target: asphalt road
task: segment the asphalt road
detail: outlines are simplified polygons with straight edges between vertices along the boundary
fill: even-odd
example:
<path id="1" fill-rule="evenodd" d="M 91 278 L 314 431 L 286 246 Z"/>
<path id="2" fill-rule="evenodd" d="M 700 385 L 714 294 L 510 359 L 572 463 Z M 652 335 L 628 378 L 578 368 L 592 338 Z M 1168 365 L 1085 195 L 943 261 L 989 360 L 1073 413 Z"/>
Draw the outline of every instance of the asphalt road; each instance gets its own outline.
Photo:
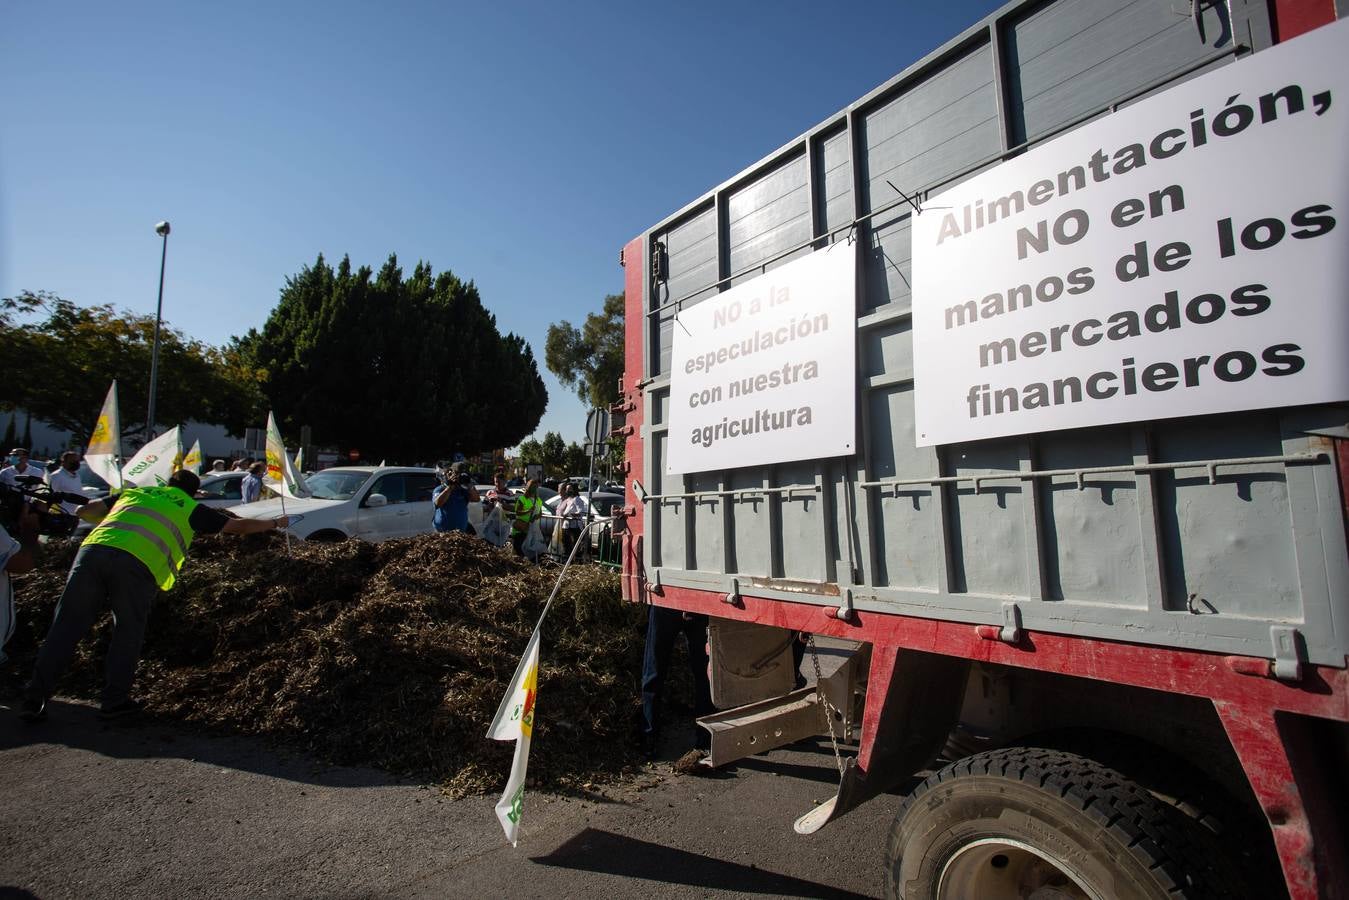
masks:
<path id="1" fill-rule="evenodd" d="M 877 897 L 883 892 L 882 851 L 898 798 L 880 797 L 809 838 L 793 833 L 793 819 L 833 794 L 837 776 L 828 742 L 810 742 L 757 757 L 710 776 L 674 776 L 666 758 L 631 785 L 581 797 L 527 792 L 519 847 L 507 845 L 493 813 L 494 796 L 451 801 L 426 785 L 402 782 L 376 770 L 329 767 L 250 738 L 201 735 L 155 721 L 113 726 L 98 722 L 91 707 L 55 701 L 48 722 L 26 727 L 10 709 L 0 708 L 0 900 L 12 898 L 247 897 L 756 897 Z M 661 755 L 677 757 L 681 735 L 674 734 Z M 547 743 L 535 742 L 532 755 L 547 754 Z"/>

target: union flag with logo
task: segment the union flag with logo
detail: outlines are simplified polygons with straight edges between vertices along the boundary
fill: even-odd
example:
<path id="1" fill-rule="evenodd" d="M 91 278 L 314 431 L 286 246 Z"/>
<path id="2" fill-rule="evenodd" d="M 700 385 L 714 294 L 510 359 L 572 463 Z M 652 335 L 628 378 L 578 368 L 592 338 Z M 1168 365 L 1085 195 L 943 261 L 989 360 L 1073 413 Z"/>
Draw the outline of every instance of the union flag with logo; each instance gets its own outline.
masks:
<path id="1" fill-rule="evenodd" d="M 491 740 L 516 740 L 515 753 L 508 782 L 495 810 L 507 838 L 513 846 L 517 846 L 522 809 L 536 697 L 539 660 L 539 630 L 536 626 L 524 654 L 487 734 Z"/>

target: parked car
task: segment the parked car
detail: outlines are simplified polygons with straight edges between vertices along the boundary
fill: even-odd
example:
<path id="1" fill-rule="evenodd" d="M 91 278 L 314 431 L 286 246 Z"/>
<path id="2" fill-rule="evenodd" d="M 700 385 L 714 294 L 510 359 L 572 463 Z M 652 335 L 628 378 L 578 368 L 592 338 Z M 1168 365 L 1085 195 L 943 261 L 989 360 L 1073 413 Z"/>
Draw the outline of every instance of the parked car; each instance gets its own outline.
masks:
<path id="1" fill-rule="evenodd" d="M 200 488 L 196 495 L 198 502 L 203 505 L 215 508 L 227 508 L 242 505 L 242 482 L 247 473 L 243 472 L 227 472 L 207 475 L 202 478 Z"/>
<path id="2" fill-rule="evenodd" d="M 106 481 L 92 470 L 86 461 L 81 460 L 78 473 L 81 483 L 81 490 L 90 501 L 100 499 L 109 495 L 110 487 Z"/>
<path id="3" fill-rule="evenodd" d="M 599 536 L 608 522 L 612 520 L 614 509 L 623 505 L 625 496 L 617 493 L 595 492 L 591 497 L 590 523 L 600 523 L 589 529 L 592 548 L 598 546 Z M 558 520 L 550 517 L 555 516 L 562 497 L 555 496 L 545 501 L 546 516 L 541 522 L 541 529 L 546 540 L 551 537 L 552 530 Z"/>
<path id="4" fill-rule="evenodd" d="M 243 518 L 273 518 L 285 514 L 291 517 L 290 534 L 305 540 L 339 541 L 351 538 L 378 541 L 432 531 L 432 493 L 438 482 L 435 469 L 419 467 L 350 466 L 325 469 L 306 480 L 313 496 L 305 499 L 273 499 L 236 507 L 231 511 Z"/>

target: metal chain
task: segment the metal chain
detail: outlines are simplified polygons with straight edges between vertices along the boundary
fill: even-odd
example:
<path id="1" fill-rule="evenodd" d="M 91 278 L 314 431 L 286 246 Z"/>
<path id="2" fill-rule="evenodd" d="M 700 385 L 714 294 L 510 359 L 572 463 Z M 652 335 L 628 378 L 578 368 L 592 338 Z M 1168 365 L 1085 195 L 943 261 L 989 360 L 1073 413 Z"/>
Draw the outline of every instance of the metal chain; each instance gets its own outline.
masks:
<path id="1" fill-rule="evenodd" d="M 814 637 L 811 633 L 807 642 L 811 657 L 816 678 L 816 694 L 819 701 L 819 707 L 824 718 L 839 773 L 842 779 L 845 771 L 845 764 L 843 760 L 834 726 L 834 713 L 836 709 L 829 701 L 825 694 L 821 689 L 822 676 Z"/>

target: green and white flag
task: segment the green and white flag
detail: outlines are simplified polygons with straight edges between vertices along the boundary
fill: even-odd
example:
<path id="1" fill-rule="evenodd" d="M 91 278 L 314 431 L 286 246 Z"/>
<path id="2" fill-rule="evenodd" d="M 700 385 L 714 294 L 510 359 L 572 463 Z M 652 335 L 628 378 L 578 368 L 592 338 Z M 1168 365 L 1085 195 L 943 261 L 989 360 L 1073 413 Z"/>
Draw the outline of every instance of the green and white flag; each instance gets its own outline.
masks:
<path id="1" fill-rule="evenodd" d="M 516 741 L 516 749 L 508 782 L 495 810 L 507 838 L 513 846 L 517 845 L 534 715 L 539 661 L 539 630 L 536 626 L 506 694 L 487 733 L 488 739 Z"/>
<path id="2" fill-rule="evenodd" d="M 124 482 L 140 487 L 164 485 L 182 460 L 181 432 L 179 427 L 175 427 L 144 445 L 122 468 L 121 475 Z"/>

